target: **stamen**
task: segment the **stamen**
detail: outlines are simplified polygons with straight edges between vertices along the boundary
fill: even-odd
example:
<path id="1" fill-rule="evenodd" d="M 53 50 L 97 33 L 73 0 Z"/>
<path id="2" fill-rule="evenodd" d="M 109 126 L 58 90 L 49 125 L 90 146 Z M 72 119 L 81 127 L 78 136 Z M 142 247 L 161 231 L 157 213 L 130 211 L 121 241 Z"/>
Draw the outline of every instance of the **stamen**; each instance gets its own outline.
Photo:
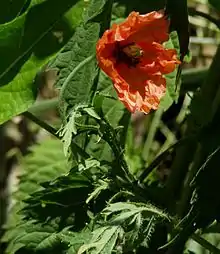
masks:
<path id="1" fill-rule="evenodd" d="M 143 54 L 143 50 L 141 48 L 134 44 L 130 44 L 132 45 L 129 45 L 123 48 L 122 51 L 128 56 L 134 58 L 140 58 Z"/>
<path id="2" fill-rule="evenodd" d="M 125 63 L 130 67 L 136 67 L 137 64 L 140 63 L 141 58 L 143 55 L 143 50 L 135 44 L 133 43 L 129 44 L 125 46 L 122 46 L 118 43 L 116 46 L 116 48 L 115 53 L 114 53 L 118 63 L 124 62 Z"/>

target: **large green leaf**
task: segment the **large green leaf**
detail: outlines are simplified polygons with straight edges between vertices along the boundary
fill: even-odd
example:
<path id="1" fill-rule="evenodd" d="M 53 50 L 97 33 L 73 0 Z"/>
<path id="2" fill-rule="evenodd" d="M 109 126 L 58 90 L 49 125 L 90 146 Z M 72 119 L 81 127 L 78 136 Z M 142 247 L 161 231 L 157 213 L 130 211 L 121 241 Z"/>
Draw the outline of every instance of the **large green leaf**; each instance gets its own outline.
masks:
<path id="1" fill-rule="evenodd" d="M 61 103 L 65 103 L 67 102 L 70 106 L 74 106 L 80 103 L 86 103 L 88 99 L 90 93 L 94 78 L 97 73 L 97 69 L 95 57 L 93 57 L 89 63 L 85 63 L 78 71 L 75 71 L 78 65 L 83 61 L 94 55 L 96 42 L 99 36 L 100 28 L 98 23 L 91 23 L 78 27 L 74 35 L 61 52 L 57 57 L 51 67 L 59 68 L 60 74 L 57 82 L 57 86 L 60 87 L 62 86 L 60 96 Z M 74 71 L 74 75 L 72 74 Z"/>
<path id="2" fill-rule="evenodd" d="M 100 35 L 106 26 L 105 22 L 110 22 L 111 0 L 92 0 L 87 12 L 84 17 L 84 23 L 79 27 L 77 29 L 73 37 L 58 56 L 51 66 L 60 69 L 60 74 L 57 83 L 57 87 L 62 87 L 60 93 L 61 111 L 62 109 L 65 116 L 66 112 L 66 108 L 69 106 L 70 108 L 80 104 L 86 103 L 90 101 L 91 96 L 94 92 L 95 88 L 93 87 L 94 79 L 96 78 L 98 71 L 95 55 L 95 49 L 96 43 Z"/>
<path id="3" fill-rule="evenodd" d="M 29 204 L 23 209 L 28 219 L 33 218 L 43 222 L 48 219 L 59 217 L 66 219 L 70 216 L 74 216 L 74 227 L 83 227 L 85 222 L 82 218 L 87 215 L 86 214 L 87 207 L 85 201 L 92 189 L 92 186 L 88 178 L 82 174 L 77 172 L 69 173 L 69 174 L 58 178 L 51 182 L 47 182 L 43 184 L 44 189 L 33 193 L 31 197 L 25 201 Z"/>
<path id="4" fill-rule="evenodd" d="M 35 225 L 30 221 L 26 223 L 22 220 L 23 214 L 17 212 L 23 208 L 24 204 L 22 201 L 35 191 L 41 189 L 40 183 L 44 181 L 51 180 L 57 177 L 62 173 L 66 173 L 69 168 L 65 157 L 63 153 L 62 144 L 59 140 L 49 139 L 43 142 L 39 145 L 31 146 L 31 153 L 24 158 L 22 165 L 22 174 L 18 190 L 16 192 L 12 198 L 14 203 L 12 208 L 10 211 L 8 221 L 6 227 L 7 231 L 2 240 L 9 243 L 7 253 L 12 254 L 15 249 L 21 245 L 14 242 L 18 236 L 25 234 L 30 231 L 39 231 L 43 232 L 54 231 L 53 226 L 51 230 L 46 228 L 42 229 L 42 227 L 38 225 Z"/>
<path id="5" fill-rule="evenodd" d="M 35 99 L 37 93 L 37 89 L 33 81 L 34 76 L 35 78 L 36 73 L 40 68 L 44 64 L 50 59 L 49 57 L 43 60 L 38 59 L 33 55 L 23 66 L 20 71 L 16 76 L 13 81 L 9 82 L 6 86 L 0 87 L 0 98 L 1 102 L 0 113 L 0 124 L 8 120 L 13 116 L 26 111 L 28 107 L 32 105 Z"/>
<path id="6" fill-rule="evenodd" d="M 36 84 L 33 84 L 34 77 L 41 66 L 45 65 L 49 58 L 61 48 L 73 31 L 71 30 L 81 21 L 76 19 L 81 15 L 84 7 L 83 2 L 73 1 L 68 0 L 62 1 L 62 5 L 58 0 L 53 1 L 49 0 L 40 0 L 36 1 L 32 1 L 30 7 L 20 16 L 8 23 L 0 25 L 0 58 L 5 60 L 0 62 L 0 100 L 5 103 L 1 103 L 0 122 L 1 123 L 7 120 L 11 117 L 24 111 L 34 102 L 36 95 Z M 59 31 L 63 34 L 60 39 L 56 37 L 55 32 Z M 70 23 L 68 20 L 69 16 L 71 11 L 71 16 Z M 67 17 L 63 16 L 67 11 Z M 71 18 L 75 14 L 76 18 Z M 51 15 L 47 15 L 49 11 Z"/>

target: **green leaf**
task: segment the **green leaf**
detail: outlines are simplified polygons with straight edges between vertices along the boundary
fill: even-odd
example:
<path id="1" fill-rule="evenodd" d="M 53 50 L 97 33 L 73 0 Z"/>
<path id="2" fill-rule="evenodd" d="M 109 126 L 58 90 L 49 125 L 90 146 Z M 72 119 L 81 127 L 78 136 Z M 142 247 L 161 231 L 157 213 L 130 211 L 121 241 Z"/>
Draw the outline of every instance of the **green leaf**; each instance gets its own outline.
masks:
<path id="1" fill-rule="evenodd" d="M 68 247 L 70 248 L 66 251 L 66 254 L 78 254 L 78 251 L 80 247 L 84 244 L 89 242 L 91 237 L 91 232 L 88 230 L 84 230 L 78 233 L 75 232 L 68 235 L 69 243 Z M 67 238 L 65 235 L 65 239 Z"/>
<path id="2" fill-rule="evenodd" d="M 51 31 L 58 21 L 66 11 L 72 7 L 77 1 L 64 0 L 61 5 L 58 0 L 52 1 L 48 0 L 46 1 L 41 1 L 33 2 L 31 6 L 23 15 L 8 23 L 0 25 L 0 37 L 2 38 L 0 42 L 0 56 L 5 60 L 1 62 L 0 67 L 0 85 L 2 86 L 6 84 L 11 81 L 18 71 L 31 55 L 33 53 L 38 57 L 42 58 L 42 55 L 39 55 L 39 49 L 37 44 L 42 40 L 45 40 L 45 36 Z M 46 57 L 57 51 L 48 51 Z M 53 12 L 48 16 L 48 12 L 53 6 Z M 41 19 L 38 18 L 40 14 Z M 50 46 L 54 46 L 52 43 Z M 43 46 L 47 47 L 48 45 Z"/>
<path id="3" fill-rule="evenodd" d="M 24 112 L 33 103 L 36 97 L 37 88 L 35 83 L 33 81 L 36 74 L 41 67 L 47 63 L 51 56 L 59 50 L 63 45 L 55 35 L 56 31 L 64 31 L 63 42 L 65 42 L 65 37 L 68 33 L 72 33 L 71 30 L 78 21 L 67 28 L 63 28 L 68 25 L 65 25 L 60 21 L 62 17 L 77 1 L 65 0 L 62 4 L 62 6 L 58 0 L 53 1 L 49 0 L 45 1 L 41 0 L 42 1 L 33 1 L 28 9 L 20 16 L 8 23 L 0 25 L 0 57 L 5 60 L 0 62 L 0 99 L 3 101 L 0 114 L 0 123 L 2 123 L 15 115 Z M 79 12 L 79 6 L 83 10 L 83 6 L 75 5 L 78 14 Z M 48 10 L 50 10 L 53 9 L 52 13 L 48 16 Z M 74 12 L 72 8 L 72 15 Z"/>
<path id="4" fill-rule="evenodd" d="M 36 224 L 34 222 L 30 223 L 26 223 L 25 231 L 18 236 L 16 238 L 13 244 L 8 247 L 6 254 L 12 254 L 17 253 L 18 250 L 23 251 L 28 251 L 28 253 L 39 252 L 54 254 L 61 254 L 64 250 L 68 253 L 77 253 L 77 251 L 81 245 L 88 241 L 90 237 L 90 233 L 88 230 L 77 233 L 73 232 L 68 228 L 65 228 L 61 231 L 59 231 L 59 228 L 50 228 L 42 224 Z"/>
<path id="5" fill-rule="evenodd" d="M 41 67 L 42 65 L 46 64 L 50 57 L 43 60 L 38 59 L 33 55 L 22 67 L 19 73 L 14 77 L 13 81 L 9 82 L 7 85 L 0 87 L 0 98 L 1 102 L 0 115 L 0 125 L 12 117 L 25 111 L 34 103 L 36 97 L 37 91 L 35 84 L 33 80 L 37 72 Z"/>
<path id="6" fill-rule="evenodd" d="M 59 130 L 59 134 L 61 138 L 62 136 L 62 141 L 64 144 L 64 152 L 65 156 L 68 156 L 68 152 L 73 138 L 73 135 L 77 134 L 76 121 L 77 118 L 82 116 L 81 115 L 78 111 L 77 113 L 77 109 L 76 109 L 71 111 L 70 113 L 67 124 Z"/>
<path id="7" fill-rule="evenodd" d="M 105 227 L 101 228 L 101 233 L 99 228 L 93 232 L 93 236 L 91 240 L 91 243 L 82 245 L 77 253 L 80 254 L 90 251 L 88 252 L 92 254 L 97 254 L 102 253 L 111 254 L 116 244 L 116 242 L 118 238 L 122 232 L 123 231 L 121 227 L 117 226 L 113 226 L 111 227 Z"/>
<path id="8" fill-rule="evenodd" d="M 41 222 L 49 219 L 58 217 L 64 219 L 74 216 L 74 223 L 75 227 L 80 227 L 84 226 L 85 222 L 82 218 L 84 214 L 86 218 L 87 205 L 86 207 L 85 203 L 87 198 L 92 189 L 92 186 L 88 178 L 81 173 L 77 172 L 72 172 L 67 175 L 59 177 L 55 180 L 51 182 L 47 182 L 43 183 L 44 189 L 33 193 L 30 198 L 24 201 L 27 203 L 23 211 L 27 218 L 32 218 L 36 219 Z"/>
<path id="9" fill-rule="evenodd" d="M 94 97 L 93 101 L 93 105 L 97 112 L 104 116 L 112 126 L 114 129 L 120 125 L 124 127 L 125 132 L 120 133 L 120 135 L 126 137 L 127 126 L 129 123 L 130 115 L 124 107 L 124 105 L 117 99 L 117 95 L 115 90 L 114 90 L 112 81 L 108 77 L 105 73 L 101 72 L 99 76 L 98 86 L 97 88 L 97 92 Z M 98 158 L 102 160 L 112 161 L 114 157 L 110 148 L 108 144 L 104 141 L 99 139 L 101 138 L 93 135 L 90 140 L 87 146 L 87 152 L 93 156 L 93 157 Z M 128 121 L 126 121 L 125 116 L 129 114 Z M 123 142 L 120 143 L 123 145 Z"/>
<path id="10" fill-rule="evenodd" d="M 97 69 L 95 57 L 89 62 L 82 65 L 80 69 L 76 67 L 79 65 L 79 64 L 93 55 L 94 55 L 96 42 L 99 36 L 99 24 L 95 23 L 84 25 L 78 27 L 73 37 L 67 44 L 58 56 L 52 66 L 60 70 L 60 74 L 57 81 L 57 86 L 60 87 L 63 85 L 60 96 L 61 107 L 61 111 L 65 114 L 66 102 L 68 105 L 73 107 L 79 103 L 82 104 L 88 102 L 92 87 L 94 79 L 97 73 Z"/>
<path id="11" fill-rule="evenodd" d="M 88 103 L 96 88 L 93 85 L 95 79 L 98 73 L 97 63 L 95 57 L 95 50 L 96 44 L 101 32 L 104 28 L 106 22 L 109 22 L 110 17 L 109 13 L 105 18 L 105 22 L 103 22 L 102 15 L 106 14 L 111 11 L 111 0 L 100 0 L 96 1 L 91 1 L 90 5 L 84 19 L 84 23 L 79 27 L 77 29 L 75 34 L 57 57 L 51 67 L 60 69 L 60 74 L 57 81 L 57 87 L 61 87 L 60 100 L 60 106 L 63 116 L 65 116 L 67 112 L 67 107 L 71 108 L 80 103 L 81 104 Z"/>
<path id="12" fill-rule="evenodd" d="M 147 204 L 140 203 L 122 202 L 110 204 L 106 208 L 101 212 L 101 216 L 103 216 L 104 221 L 100 220 L 99 223 L 101 226 L 95 229 L 92 233 L 92 237 L 89 243 L 81 246 L 78 253 L 83 253 L 87 251 L 94 254 L 103 253 L 112 253 L 117 250 L 121 249 L 121 253 L 129 253 L 134 251 L 141 246 L 147 248 L 152 236 L 154 232 L 154 228 L 156 224 L 163 220 L 169 220 L 168 216 L 162 211 L 151 205 Z"/>
<path id="13" fill-rule="evenodd" d="M 59 177 L 53 181 L 42 183 L 43 188 L 39 191 L 32 193 L 31 197 L 24 201 L 28 204 L 24 207 L 23 214 L 28 218 L 32 218 L 36 220 L 41 221 L 49 220 L 52 218 L 61 218 L 62 220 L 68 218 L 73 215 L 75 221 L 71 223 L 75 227 L 82 227 L 85 223 L 85 218 L 87 218 L 87 212 L 88 206 L 86 201 L 90 194 L 94 196 L 92 198 L 96 199 L 99 194 L 100 194 L 101 190 L 95 193 L 91 194 L 96 186 L 99 185 L 99 182 L 104 175 L 103 173 L 108 171 L 103 164 L 102 166 L 99 161 L 93 159 L 89 159 L 84 161 L 76 166 L 66 175 Z M 97 181 L 97 184 L 94 184 L 93 181 Z"/>
<path id="14" fill-rule="evenodd" d="M 24 207 L 24 203 L 22 201 L 34 192 L 42 188 L 40 185 L 41 182 L 51 180 L 56 178 L 62 173 L 66 173 L 69 168 L 62 150 L 62 143 L 58 140 L 51 139 L 47 139 L 39 145 L 34 145 L 31 149 L 31 153 L 24 157 L 22 167 L 23 171 L 21 174 L 19 186 L 18 190 L 14 193 L 13 200 L 14 204 L 10 211 L 8 221 L 6 225 L 6 233 L 3 238 L 3 242 L 9 242 L 9 246 L 7 252 L 11 254 L 10 248 L 14 248 L 18 245 L 14 243 L 15 239 L 33 228 L 34 231 L 36 231 L 36 226 L 33 226 L 32 222 L 24 222 L 22 218 L 23 218 L 23 214 L 18 212 Z M 22 244 L 18 243 L 19 249 Z"/>
<path id="15" fill-rule="evenodd" d="M 149 204 L 138 203 L 134 203 L 128 202 L 127 203 L 123 202 L 117 202 L 119 203 L 114 203 L 109 205 L 106 209 L 103 210 L 103 214 L 107 215 L 108 216 L 112 215 L 112 213 L 119 213 L 117 212 L 126 213 L 129 211 L 129 212 L 142 213 L 142 211 L 145 215 L 152 215 L 160 217 L 164 219 L 169 220 L 169 219 L 168 215 L 161 210 Z M 122 223 L 124 222 L 122 218 L 121 220 L 121 214 L 116 215 L 119 216 L 120 220 L 118 222 Z M 114 218 L 113 220 L 115 220 Z"/>
<path id="16" fill-rule="evenodd" d="M 180 86 L 176 87 L 177 86 L 176 82 L 177 74 L 177 69 L 175 69 L 172 73 L 165 75 L 166 81 L 166 92 L 165 96 L 162 99 L 160 103 L 160 108 L 161 106 L 164 110 L 165 112 L 173 103 L 173 101 L 177 102 L 179 96 L 179 92 Z M 178 36 L 176 32 L 172 32 L 170 35 L 170 40 L 165 43 L 165 47 L 171 49 L 176 49 L 179 56 L 180 54 L 179 43 Z"/>

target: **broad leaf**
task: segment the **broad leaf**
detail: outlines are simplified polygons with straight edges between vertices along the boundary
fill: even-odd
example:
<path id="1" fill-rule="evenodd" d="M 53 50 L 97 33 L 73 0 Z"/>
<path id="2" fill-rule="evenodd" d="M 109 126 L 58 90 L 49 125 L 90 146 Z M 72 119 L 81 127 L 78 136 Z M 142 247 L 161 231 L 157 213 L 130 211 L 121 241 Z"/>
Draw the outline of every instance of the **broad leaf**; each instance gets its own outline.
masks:
<path id="1" fill-rule="evenodd" d="M 2 123 L 11 117 L 24 111 L 33 103 L 36 97 L 36 93 L 37 89 L 36 85 L 33 81 L 36 74 L 41 67 L 41 66 L 45 65 L 52 55 L 58 51 L 66 40 L 65 37 L 72 33 L 72 29 L 79 21 L 74 21 L 70 26 L 67 21 L 68 19 L 61 21 L 62 16 L 76 3 L 75 9 L 77 14 L 82 13 L 83 8 L 82 4 L 76 5 L 77 1 L 64 0 L 60 6 L 60 1 L 56 0 L 57 1 L 46 0 L 48 1 L 39 0 L 41 1 L 32 1 L 30 7 L 20 16 L 8 23 L 0 25 L 0 54 L 2 59 L 5 59 L 0 64 L 0 99 L 3 101 L 0 114 L 0 123 Z M 59 40 L 54 33 L 57 31 L 63 31 L 63 39 Z M 48 10 L 52 10 L 54 10 L 48 16 Z M 71 8 L 72 14 L 74 14 L 74 10 Z"/>
<path id="2" fill-rule="evenodd" d="M 25 222 L 22 220 L 23 214 L 17 212 L 24 207 L 24 203 L 20 201 L 23 200 L 29 196 L 33 192 L 42 188 L 40 185 L 41 182 L 54 179 L 62 173 L 66 173 L 68 170 L 68 166 L 64 155 L 62 149 L 62 143 L 58 140 L 49 139 L 44 141 L 40 145 L 36 145 L 31 148 L 31 153 L 25 157 L 22 165 L 23 170 L 19 186 L 19 188 L 14 195 L 13 200 L 14 204 L 10 211 L 9 215 L 8 222 L 6 226 L 7 231 L 3 238 L 3 241 L 9 242 L 9 248 L 7 253 L 12 253 L 11 248 L 16 248 L 15 239 L 28 231 L 32 228 L 35 232 L 37 230 L 35 226 L 33 226 L 32 222 Z M 38 227 L 42 227 L 38 225 Z"/>
<path id="3" fill-rule="evenodd" d="M 74 223 L 75 227 L 82 227 L 86 221 L 83 221 L 82 217 L 86 217 L 86 208 L 85 202 L 88 196 L 92 189 L 92 186 L 88 178 L 82 174 L 77 172 L 73 172 L 65 176 L 59 177 L 54 181 L 43 184 L 44 189 L 38 192 L 34 192 L 31 196 L 26 202 L 28 205 L 24 208 L 24 212 L 28 218 L 33 218 L 38 220 L 42 222 L 48 219 L 59 217 L 66 219 L 70 216 L 74 216 Z"/>
<path id="4" fill-rule="evenodd" d="M 93 85 L 98 72 L 95 56 L 95 49 L 97 40 L 102 32 L 107 26 L 110 21 L 111 4 L 112 0 L 100 0 L 96 1 L 92 0 L 84 19 L 84 23 L 81 26 L 77 28 L 76 32 L 69 42 L 61 52 L 51 66 L 60 69 L 60 74 L 57 81 L 57 86 L 61 87 L 60 96 L 60 101 L 61 111 L 65 117 L 68 107 L 70 108 L 80 104 L 88 103 L 90 100 L 96 89 Z M 106 15 L 104 20 L 102 17 Z"/>

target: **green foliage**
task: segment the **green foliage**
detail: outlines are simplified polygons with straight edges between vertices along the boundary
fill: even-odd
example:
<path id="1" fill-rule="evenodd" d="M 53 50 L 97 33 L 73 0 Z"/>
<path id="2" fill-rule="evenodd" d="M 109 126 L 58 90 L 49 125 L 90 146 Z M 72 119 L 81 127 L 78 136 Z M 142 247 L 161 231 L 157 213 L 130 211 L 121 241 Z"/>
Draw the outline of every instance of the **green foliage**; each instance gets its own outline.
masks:
<path id="1" fill-rule="evenodd" d="M 143 204 L 139 203 L 120 202 L 116 203 L 110 204 L 103 210 L 102 215 L 105 219 L 105 225 L 100 227 L 96 229 L 92 232 L 92 237 L 89 243 L 81 246 L 78 253 L 83 253 L 89 251 L 94 254 L 103 253 L 111 253 L 114 251 L 122 253 L 126 253 L 130 251 L 134 251 L 137 247 L 142 246 L 147 248 L 154 230 L 155 225 L 161 220 L 169 220 L 168 216 L 164 213 L 158 209 L 150 205 Z"/>
<path id="2" fill-rule="evenodd" d="M 214 231 L 209 224 L 220 219 L 219 190 L 219 116 L 220 112 L 219 85 L 220 76 L 219 71 L 220 47 L 217 52 L 209 70 L 201 71 L 207 75 L 203 84 L 199 85 L 204 76 L 200 77 L 200 71 L 195 74 L 192 70 L 185 76 L 180 74 L 182 67 L 165 76 L 167 83 L 166 94 L 155 113 L 140 121 L 137 115 L 132 116 L 119 100 L 111 80 L 98 67 L 95 53 L 97 41 L 113 22 L 120 22 L 132 11 L 148 12 L 154 10 L 164 9 L 170 21 L 170 39 L 164 44 L 166 48 L 176 49 L 180 60 L 189 61 L 188 43 L 189 41 L 187 1 L 165 0 L 125 0 L 88 0 L 62 0 L 26 0 L 8 1 L 2 0 L 0 14 L 0 54 L 3 60 L 0 65 L 0 123 L 5 122 L 13 116 L 26 111 L 35 100 L 41 81 L 40 77 L 42 70 L 58 70 L 55 88 L 59 90 L 58 101 L 62 123 L 58 131 L 35 117 L 36 122 L 60 140 L 49 139 L 31 147 L 30 153 L 22 158 L 22 174 L 19 178 L 19 188 L 13 195 L 13 204 L 5 227 L 6 233 L 1 240 L 7 244 L 6 254 L 60 254 L 151 253 L 192 253 L 189 248 L 184 251 L 184 246 L 190 237 L 213 253 L 219 253 L 218 249 L 194 231 L 201 228 L 207 234 Z M 184 93 L 197 90 L 192 101 Z M 209 1 L 218 11 L 218 3 Z M 182 76 L 184 85 L 182 90 L 180 79 Z M 36 112 L 37 106 L 29 112 Z M 190 103 L 191 112 L 187 109 Z M 190 86 L 194 81 L 195 87 Z M 140 136 L 142 140 L 138 145 Z"/>
<path id="3" fill-rule="evenodd" d="M 17 238 L 19 238 L 22 236 L 27 236 L 27 232 L 52 232 L 57 229 L 56 224 L 54 225 L 46 226 L 42 229 L 41 225 L 36 224 L 32 221 L 25 222 L 23 219 L 24 215 L 18 212 L 24 207 L 24 202 L 21 202 L 35 191 L 41 189 L 40 183 L 45 181 L 54 179 L 61 174 L 68 172 L 68 165 L 62 151 L 62 146 L 61 141 L 50 139 L 44 141 L 41 145 L 36 145 L 31 148 L 31 153 L 27 155 L 24 159 L 22 163 L 23 167 L 23 171 L 20 177 L 20 181 L 18 190 L 14 193 L 13 198 L 14 203 L 12 208 L 9 214 L 8 222 L 6 226 L 7 230 L 8 230 L 4 236 L 3 241 L 10 241 L 10 244 L 7 250 L 7 253 L 15 253 L 16 249 L 22 247 L 21 242 L 17 242 Z"/>
<path id="4" fill-rule="evenodd" d="M 67 107 L 73 107 L 78 104 L 86 103 L 90 101 L 90 97 L 94 94 L 93 90 L 97 88 L 93 86 L 98 72 L 97 64 L 94 55 L 96 43 L 102 30 L 104 29 L 104 23 L 102 23 L 102 15 L 107 14 L 108 10 L 107 8 L 112 8 L 108 5 L 112 2 L 105 0 L 101 1 L 93 1 L 89 7 L 84 19 L 84 23 L 78 27 L 75 34 L 57 57 L 52 65 L 53 68 L 57 68 L 61 71 L 57 81 L 57 86 L 60 87 L 62 83 L 60 94 L 60 99 L 61 111 L 64 116 L 67 114 Z"/>
<path id="5" fill-rule="evenodd" d="M 167 88 L 165 96 L 162 99 L 160 103 L 160 107 L 161 107 L 166 111 L 172 105 L 173 101 L 177 102 L 178 101 L 179 93 L 180 86 L 178 84 L 178 91 L 177 88 L 177 83 L 175 82 L 178 82 L 177 78 L 177 71 L 176 69 L 171 73 L 166 75 Z M 176 32 L 171 32 L 170 35 L 169 41 L 165 42 L 166 48 L 172 49 L 176 49 L 178 53 L 178 56 L 180 56 L 179 47 L 179 43 L 178 36 Z"/>
<path id="6" fill-rule="evenodd" d="M 77 1 L 73 1 L 65 0 L 60 8 L 59 1 L 32 1 L 29 7 L 22 15 L 17 17 L 8 23 L 2 24 L 0 26 L 0 37 L 2 38 L 0 44 L 0 50 L 1 58 L 5 60 L 0 63 L 0 96 L 2 103 L 0 114 L 0 123 L 3 123 L 13 116 L 23 112 L 33 103 L 36 97 L 37 89 L 36 85 L 33 81 L 38 70 L 48 62 L 53 55 L 55 53 L 64 45 L 55 37 L 54 33 L 59 30 L 63 31 L 63 42 L 66 43 L 66 36 L 68 37 L 72 29 L 80 22 L 77 20 L 71 19 L 71 25 L 68 24 L 68 19 L 65 20 L 64 14 L 71 9 L 71 15 L 78 15 L 78 13 L 82 13 L 83 8 L 83 4 L 77 4 Z M 47 11 L 53 8 L 53 11 L 49 16 Z M 70 8 L 75 5 L 75 8 Z"/>

